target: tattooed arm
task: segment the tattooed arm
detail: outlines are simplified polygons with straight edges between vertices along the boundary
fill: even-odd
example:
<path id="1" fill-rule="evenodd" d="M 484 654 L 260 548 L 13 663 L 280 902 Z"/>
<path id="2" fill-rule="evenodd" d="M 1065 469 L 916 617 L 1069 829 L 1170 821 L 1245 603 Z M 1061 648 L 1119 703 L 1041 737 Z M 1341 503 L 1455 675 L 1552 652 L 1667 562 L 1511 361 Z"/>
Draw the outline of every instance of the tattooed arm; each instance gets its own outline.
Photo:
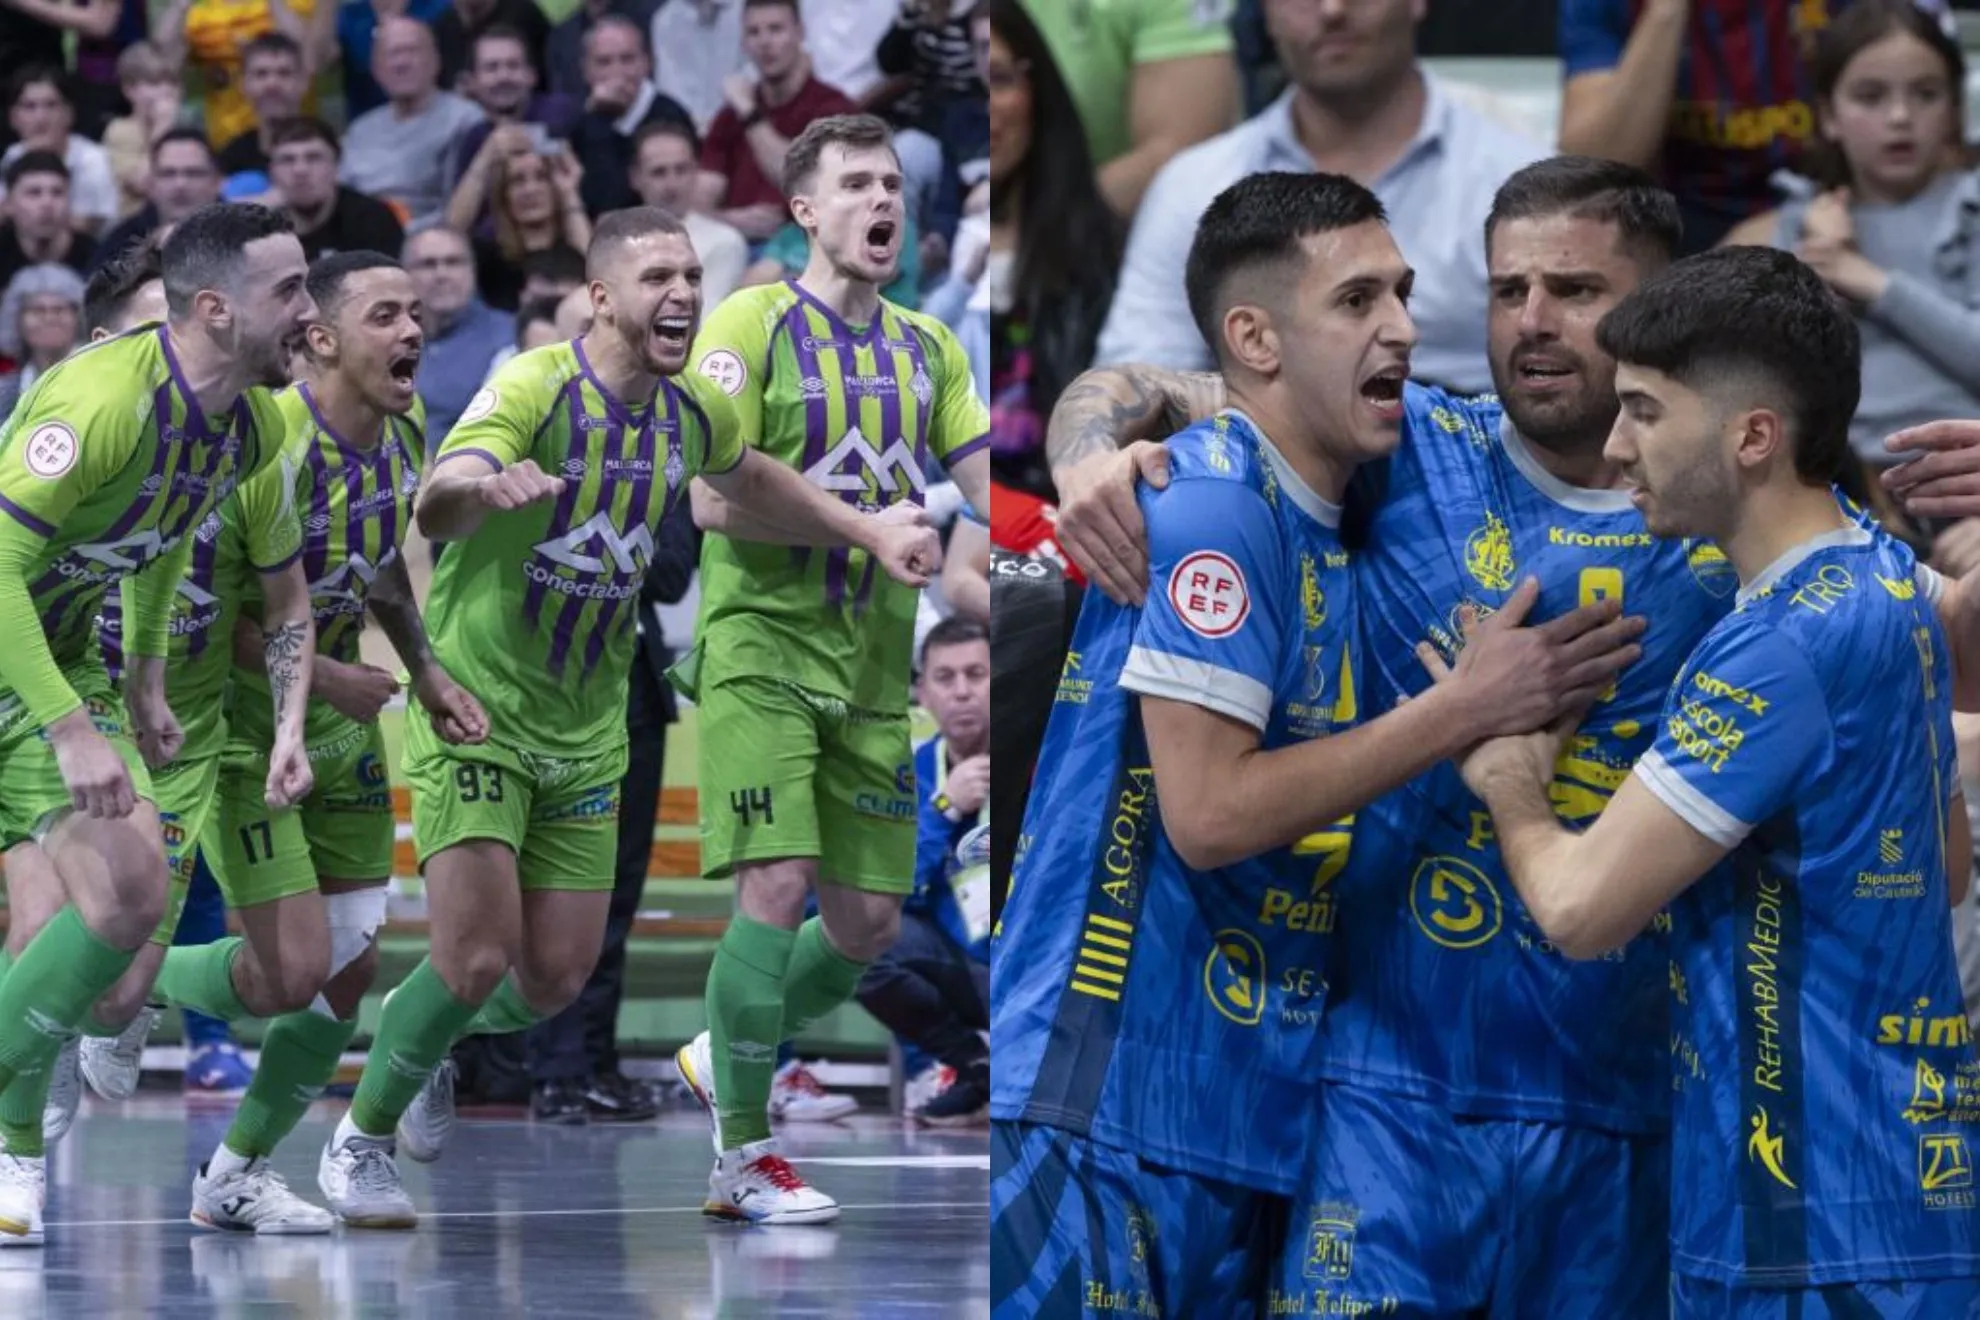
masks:
<path id="1" fill-rule="evenodd" d="M 312 678 L 315 640 L 308 586 L 300 559 L 295 559 L 279 572 L 261 574 L 264 603 L 262 661 L 270 688 L 276 725 L 265 790 L 267 805 L 277 808 L 293 805 L 308 793 L 314 782 L 305 747 L 305 721 Z"/>
<path id="2" fill-rule="evenodd" d="M 385 632 L 410 677 L 413 695 L 432 721 L 443 740 L 454 744 L 483 742 L 487 734 L 487 716 L 474 697 L 453 681 L 432 652 L 403 556 L 396 555 L 370 586 L 366 605 Z"/>
<path id="3" fill-rule="evenodd" d="M 1220 374 L 1181 373 L 1141 364 L 1092 370 L 1079 377 L 1059 399 L 1049 423 L 1046 447 L 1060 501 L 1055 537 L 1060 547 L 1106 595 L 1121 603 L 1141 604 L 1148 576 L 1145 532 L 1135 494 L 1137 477 L 1158 488 L 1167 485 L 1167 453 L 1156 442 L 1192 422 L 1212 416 L 1226 404 L 1226 389 Z"/>

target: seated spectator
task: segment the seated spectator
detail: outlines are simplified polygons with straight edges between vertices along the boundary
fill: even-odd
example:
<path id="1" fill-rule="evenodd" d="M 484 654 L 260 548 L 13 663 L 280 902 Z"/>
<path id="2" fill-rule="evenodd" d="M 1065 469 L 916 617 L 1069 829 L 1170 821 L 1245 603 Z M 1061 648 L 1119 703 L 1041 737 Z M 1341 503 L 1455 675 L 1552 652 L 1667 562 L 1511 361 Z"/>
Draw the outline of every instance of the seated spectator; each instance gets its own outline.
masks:
<path id="1" fill-rule="evenodd" d="M 580 286 L 560 296 L 553 293 L 536 293 L 525 296 L 515 318 L 516 332 L 514 342 L 503 346 L 491 359 L 486 368 L 486 375 L 490 376 L 518 353 L 579 338 L 591 328 L 594 315 L 588 288 Z"/>
<path id="2" fill-rule="evenodd" d="M 595 25 L 607 18 L 618 18 L 633 23 L 643 41 L 648 39 L 654 18 L 662 6 L 662 0 L 581 0 L 574 12 L 552 28 L 546 45 L 547 87 L 551 92 L 572 97 L 584 97 L 590 84 L 585 69 L 584 41 Z"/>
<path id="3" fill-rule="evenodd" d="M 400 221 L 385 203 L 337 183 L 340 145 L 334 132 L 318 118 L 297 118 L 277 123 L 270 135 L 270 175 L 309 261 L 332 252 L 358 250 L 392 252 L 399 251 L 405 235 Z"/>
<path id="4" fill-rule="evenodd" d="M 150 146 L 146 204 L 105 236 L 95 253 L 92 270 L 123 257 L 157 229 L 180 222 L 195 211 L 220 199 L 221 181 L 217 162 L 203 131 L 192 128 L 179 128 L 168 131 Z"/>
<path id="5" fill-rule="evenodd" d="M 119 219 L 126 219 L 147 204 L 151 148 L 165 133 L 190 124 L 196 112 L 184 102 L 181 81 L 176 70 L 166 64 L 157 47 L 144 40 L 127 47 L 117 58 L 118 85 L 132 108 L 131 114 L 114 119 L 105 128 L 102 141 L 119 188 Z"/>
<path id="6" fill-rule="evenodd" d="M 81 275 L 65 265 L 38 264 L 21 269 L 8 281 L 0 298 L 0 354 L 14 363 L 16 369 L 0 376 L 0 419 L 5 419 L 43 371 L 60 361 L 82 340 L 82 308 L 86 284 Z"/>
<path id="7" fill-rule="evenodd" d="M 784 158 L 791 142 L 813 120 L 834 114 L 853 113 L 857 106 L 843 93 L 814 78 L 797 0 L 744 0 L 744 50 L 759 72 L 758 82 L 736 73 L 723 81 L 726 104 L 711 125 L 703 149 L 700 203 L 755 242 L 773 236 L 787 219 L 781 182 Z"/>
<path id="8" fill-rule="evenodd" d="M 0 225 L 0 288 L 26 266 L 49 263 L 67 266 L 81 276 L 87 272 L 96 249 L 95 239 L 70 227 L 69 172 L 61 157 L 47 151 L 35 150 L 17 156 L 4 170 L 6 223 Z"/>
<path id="9" fill-rule="evenodd" d="M 991 921 L 988 867 L 960 868 L 955 855 L 958 842 L 981 823 L 990 788 L 990 645 L 984 624 L 954 615 L 934 626 L 924 640 L 917 698 L 935 718 L 940 733 L 915 749 L 915 781 L 921 798 L 914 892 L 903 906 L 899 938 L 864 974 L 857 991 L 858 1002 L 891 1031 L 955 1072 L 954 1082 L 910 1116 L 932 1126 L 960 1126 L 982 1122 L 988 1110 L 990 1050 L 981 1033 L 988 1030 L 988 943 Z"/>
<path id="10" fill-rule="evenodd" d="M 904 90 L 886 108 L 885 115 L 896 128 L 895 145 L 908 183 L 910 212 L 926 231 L 945 171 L 970 147 L 980 147 L 981 133 L 967 134 L 960 129 L 966 118 L 953 112 L 966 107 L 979 122 L 983 119 L 985 93 L 970 32 L 971 0 L 904 0 L 899 16 L 877 50 L 880 68 L 901 84 Z M 945 139 L 953 131 L 960 139 L 952 145 Z M 946 240 L 948 229 L 936 231 Z"/>
<path id="11" fill-rule="evenodd" d="M 1061 392 L 1089 365 L 1113 294 L 1120 249 L 1119 226 L 1098 188 L 1081 135 L 1043 132 L 1042 125 L 1070 122 L 1073 103 L 1037 28 L 1016 0 L 993 0 L 987 82 L 989 87 L 991 231 L 984 280 L 990 312 L 992 470 L 1007 484 L 1045 496 L 1052 492 L 1044 451 L 1046 422 Z"/>
<path id="12" fill-rule="evenodd" d="M 440 225 L 414 232 L 405 242 L 401 257 L 424 306 L 426 338 L 417 379 L 418 392 L 426 408 L 428 445 L 436 449 L 485 378 L 485 367 L 494 353 L 512 340 L 516 332 L 514 316 L 490 308 L 478 296 L 475 261 L 470 242 L 463 234 Z"/>
<path id="13" fill-rule="evenodd" d="M 438 215 L 446 204 L 446 154 L 457 139 L 485 117 L 480 108 L 465 98 L 438 88 L 438 55 L 431 30 L 423 23 L 399 16 L 379 23 L 373 46 L 374 75 L 389 101 L 356 117 L 345 135 L 340 181 L 349 187 L 400 207 L 408 223 L 418 223 Z"/>
<path id="14" fill-rule="evenodd" d="M 1796 252 L 1857 310 L 1863 361 L 1862 399 L 1849 432 L 1856 454 L 1877 468 L 1892 461 L 1882 441 L 1888 434 L 1938 418 L 1980 416 L 1980 175 L 1953 164 L 1951 150 L 1961 143 L 1960 93 L 1966 70 L 1959 45 L 1907 0 L 1858 0 L 1817 37 L 1811 68 L 1819 144 L 1806 159 L 1822 191 L 1736 225 L 1726 241 L 1776 246 Z M 1956 575 L 1980 564 L 1980 519 L 1941 535 L 1957 563 L 1944 565 Z"/>
<path id="15" fill-rule="evenodd" d="M 217 156 L 223 176 L 269 173 L 274 127 L 301 116 L 309 81 L 299 44 L 281 33 L 269 33 L 249 43 L 242 55 L 242 90 L 254 115 L 254 125 L 223 144 Z"/>
<path id="16" fill-rule="evenodd" d="M 582 195 L 588 214 L 595 216 L 634 205 L 637 200 L 629 179 L 635 134 L 646 125 L 671 122 L 692 132 L 693 120 L 684 107 L 659 93 L 650 80 L 652 64 L 646 49 L 646 30 L 627 19 L 611 16 L 594 23 L 584 39 L 584 62 L 588 91 L 585 111 L 572 132 L 572 148 L 583 171 Z"/>
<path id="17" fill-rule="evenodd" d="M 465 129 L 450 149 L 446 189 L 449 196 L 446 214 L 451 225 L 484 238 L 491 234 L 487 209 L 489 174 L 498 157 L 529 151 L 548 155 L 559 139 L 567 139 L 581 109 L 571 98 L 535 94 L 536 81 L 522 34 L 514 28 L 496 26 L 483 31 L 474 41 L 466 92 L 484 114 L 484 120 Z"/>
<path id="18" fill-rule="evenodd" d="M 507 30 L 521 42 L 525 63 L 530 71 L 532 87 L 548 87 L 542 56 L 551 29 L 547 17 L 535 0 L 455 0 L 432 23 L 441 61 L 440 84 L 450 90 L 464 90 L 463 78 L 472 78 L 476 44 L 483 35 L 496 30 Z"/>
<path id="19" fill-rule="evenodd" d="M 704 309 L 711 309 L 739 286 L 748 261 L 748 242 L 738 230 L 709 214 L 694 209 L 700 147 L 692 126 L 664 120 L 640 128 L 634 140 L 634 159 L 629 172 L 631 185 L 642 204 L 657 207 L 681 218 L 703 264 L 702 292 Z"/>
<path id="20" fill-rule="evenodd" d="M 1491 389 L 1486 349 L 1487 275 L 1481 233 L 1494 192 L 1511 172 L 1548 154 L 1545 148 L 1460 107 L 1414 56 L 1414 0 L 1371 0 L 1351 7 L 1274 4 L 1266 13 L 1292 87 L 1266 111 L 1231 132 L 1180 153 L 1157 177 L 1135 219 L 1113 304 L 1096 353 L 1101 362 L 1143 361 L 1180 369 L 1208 368 L 1209 350 L 1189 315 L 1181 274 L 1198 219 L 1213 197 L 1237 180 L 1258 171 L 1315 169 L 1351 177 L 1369 186 L 1384 203 L 1395 241 L 1417 273 L 1410 309 L 1420 336 L 1411 361 L 1417 377 L 1466 393 Z"/>
<path id="21" fill-rule="evenodd" d="M 1067 84 L 1085 132 L 1091 157 L 1099 167 L 1099 189 L 1122 219 L 1133 217 L 1157 173 L 1179 152 L 1229 128 L 1239 109 L 1239 87 L 1225 5 L 1192 0 L 1141 0 L 1133 4 L 1078 5 L 1056 0 L 1026 0 L 1026 7 Z M 1372 10 L 1387 15 L 1391 23 L 1411 7 L 1409 0 L 1374 0 L 1353 6 L 1331 6 L 1324 21 L 1317 5 L 1300 6 L 1303 22 L 1366 23 Z M 1329 57 L 1344 63 L 1366 57 L 1349 46 Z M 1208 193 L 1190 220 L 1209 202 Z"/>
<path id="22" fill-rule="evenodd" d="M 572 292 L 583 290 L 587 285 L 587 271 L 583 253 L 568 246 L 560 245 L 548 249 L 529 253 L 521 262 L 522 280 L 518 296 L 522 302 L 541 297 L 556 300 L 560 303 Z"/>
<path id="23" fill-rule="evenodd" d="M 659 54 L 654 80 L 659 90 L 689 109 L 699 132 L 705 134 L 725 104 L 723 87 L 727 78 L 747 68 L 742 45 L 743 0 L 668 0 L 652 19 L 650 49 Z"/>
<path id="24" fill-rule="evenodd" d="M 527 279 L 526 259 L 560 253 L 575 258 L 582 282 L 582 255 L 589 242 L 592 227 L 579 198 L 579 169 L 567 148 L 550 157 L 532 152 L 498 157 L 488 181 L 494 238 L 475 241 L 482 295 L 491 307 L 513 311 L 519 306 Z"/>
<path id="25" fill-rule="evenodd" d="M 201 91 L 205 128 L 216 149 L 222 150 L 257 127 L 257 111 L 245 86 L 245 60 L 260 37 L 282 35 L 300 62 L 298 99 L 284 110 L 278 107 L 279 117 L 317 112 L 311 81 L 336 58 L 334 0 L 173 0 L 153 23 L 150 35 L 173 67 L 184 68 Z"/>
<path id="26" fill-rule="evenodd" d="M 387 103 L 388 96 L 375 79 L 375 42 L 378 28 L 389 18 L 412 19 L 430 31 L 432 22 L 445 12 L 451 0 L 376 0 L 366 4 L 346 3 L 337 6 L 335 33 L 341 70 L 346 113 L 352 120 Z"/>
<path id="27" fill-rule="evenodd" d="M 17 139 L 0 157 L 0 172 L 7 169 L 29 152 L 49 152 L 59 157 L 66 167 L 69 185 L 70 224 L 89 235 L 100 234 L 118 216 L 119 194 L 107 151 L 102 146 L 73 132 L 74 106 L 62 74 L 45 66 L 18 70 L 9 86 L 9 123 Z"/>

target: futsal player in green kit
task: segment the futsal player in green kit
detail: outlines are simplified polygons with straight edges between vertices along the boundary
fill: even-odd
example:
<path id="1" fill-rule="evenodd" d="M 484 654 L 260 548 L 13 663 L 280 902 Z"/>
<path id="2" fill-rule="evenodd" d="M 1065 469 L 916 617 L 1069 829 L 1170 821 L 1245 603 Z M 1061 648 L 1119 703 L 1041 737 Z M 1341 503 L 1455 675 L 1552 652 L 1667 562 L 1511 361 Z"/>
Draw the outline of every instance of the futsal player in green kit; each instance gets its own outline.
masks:
<path id="1" fill-rule="evenodd" d="M 662 211 L 634 207 L 601 218 L 586 254 L 594 326 L 580 339 L 522 353 L 500 368 L 443 442 L 418 507 L 421 529 L 433 540 L 457 542 L 441 557 L 427 601 L 434 653 L 488 711 L 489 738 L 477 745 L 449 746 L 419 721 L 409 728 L 403 772 L 412 790 L 415 843 L 426 883 L 433 948 L 387 1002 L 355 1100 L 323 1152 L 318 1182 L 332 1208 L 351 1225 L 409 1228 L 416 1219 L 393 1159 L 401 1117 L 456 1038 L 470 1029 L 503 1032 L 524 1028 L 568 1005 L 588 978 L 600 949 L 614 872 L 619 785 L 626 768 L 625 704 L 638 595 L 662 518 L 685 517 L 688 482 L 699 474 L 753 515 L 809 540 L 856 542 L 907 582 L 924 583 L 940 556 L 928 529 L 864 516 L 744 447 L 733 407 L 709 381 L 682 372 L 700 310 L 700 262 L 680 221 Z M 452 1116 L 429 1114 L 412 1155 L 437 1155 Z"/>
<path id="2" fill-rule="evenodd" d="M 766 1112 L 779 1045 L 852 996 L 866 966 L 896 938 L 903 898 L 913 889 L 917 807 L 908 721 L 915 592 L 886 581 L 857 549 L 836 548 L 802 554 L 757 542 L 781 539 L 749 518 L 730 517 L 714 500 L 701 564 L 702 602 L 695 650 L 676 672 L 698 707 L 702 864 L 709 879 L 737 878 L 738 911 L 721 941 L 707 986 L 708 1029 L 680 1051 L 678 1066 L 715 1121 L 717 1158 L 704 1211 L 712 1216 L 771 1223 L 820 1223 L 837 1217 L 838 1204 L 808 1185 L 777 1153 Z M 978 513 L 988 519 L 988 418 L 959 341 L 940 323 L 882 300 L 878 290 L 894 277 L 904 233 L 901 172 L 886 125 L 869 115 L 816 120 L 794 142 L 786 159 L 785 194 L 812 243 L 808 267 L 796 281 L 738 292 L 712 313 L 694 348 L 698 369 L 730 396 L 759 452 L 851 507 L 874 511 L 922 503 L 926 459 L 941 460 Z M 808 894 L 816 892 L 820 917 L 804 921 Z"/>
<path id="3" fill-rule="evenodd" d="M 37 841 L 69 898 L 0 981 L 0 1094 L 19 1077 L 33 1085 L 101 994 L 122 977 L 165 913 L 170 876 L 148 763 L 164 766 L 180 753 L 185 736 L 166 700 L 163 664 L 177 590 L 206 514 L 280 453 L 284 427 L 265 388 L 285 380 L 287 357 L 312 313 L 301 246 L 284 218 L 266 208 L 219 204 L 182 221 L 162 252 L 169 321 L 75 353 L 40 378 L 0 433 L 0 630 L 9 640 L 0 650 L 0 842 Z M 35 1161 L 0 1157 L 0 1233 L 27 1238 L 40 1229 L 41 1179 Z M 107 589 L 132 578 L 126 647 L 130 657 L 121 698 L 106 675 L 94 628 Z M 278 687 L 300 686 L 306 663 L 306 626 L 285 630 L 273 674 Z"/>

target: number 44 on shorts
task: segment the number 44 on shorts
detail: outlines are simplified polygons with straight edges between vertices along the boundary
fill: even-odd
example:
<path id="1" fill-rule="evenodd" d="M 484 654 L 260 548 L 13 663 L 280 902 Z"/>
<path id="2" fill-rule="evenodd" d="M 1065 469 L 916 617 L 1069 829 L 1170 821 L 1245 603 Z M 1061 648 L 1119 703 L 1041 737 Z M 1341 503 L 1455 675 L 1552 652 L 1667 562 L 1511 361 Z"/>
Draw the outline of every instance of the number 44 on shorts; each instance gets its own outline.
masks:
<path id="1" fill-rule="evenodd" d="M 762 824 L 774 825 L 774 817 L 771 788 L 767 787 L 732 791 L 730 799 L 732 809 L 742 820 L 744 826 L 749 827 L 756 823 L 753 817 L 760 816 Z"/>

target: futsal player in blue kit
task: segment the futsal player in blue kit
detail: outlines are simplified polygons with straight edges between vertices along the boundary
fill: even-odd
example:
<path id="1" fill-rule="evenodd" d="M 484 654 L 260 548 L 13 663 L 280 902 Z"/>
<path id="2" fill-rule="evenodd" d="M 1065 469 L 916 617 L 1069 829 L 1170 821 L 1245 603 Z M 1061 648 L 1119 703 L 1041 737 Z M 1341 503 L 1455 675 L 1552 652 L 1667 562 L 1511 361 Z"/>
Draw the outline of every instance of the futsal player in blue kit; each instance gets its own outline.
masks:
<path id="1" fill-rule="evenodd" d="M 1154 590 L 1140 609 L 1089 598 L 1075 636 L 1039 764 L 1010 895 L 993 948 L 993 1304 L 996 1317 L 1132 1314 L 1239 1318 L 1259 1314 L 1285 1202 L 1299 1181 L 1339 873 L 1353 861 L 1351 812 L 1468 743 L 1479 725 L 1529 729 L 1567 701 L 1594 698 L 1635 656 L 1635 622 L 1604 601 L 1537 629 L 1514 628 L 1535 595 L 1529 584 L 1464 653 L 1455 684 L 1378 718 L 1361 697 L 1354 586 L 1338 533 L 1339 501 L 1355 466 L 1394 448 L 1413 328 L 1404 305 L 1410 278 L 1368 190 L 1334 175 L 1256 175 L 1220 195 L 1203 218 L 1186 269 L 1192 309 L 1230 378 L 1232 408 L 1175 438 L 1175 482 L 1145 497 Z"/>
<path id="2" fill-rule="evenodd" d="M 1555 741 L 1548 735 L 1487 743 L 1464 761 L 1464 776 L 1490 805 L 1513 880 L 1544 931 L 1572 957 L 1597 957 L 1631 939 L 1669 904 L 1677 1093 L 1674 1114 L 1673 1305 L 1677 1314 L 1760 1320 L 1957 1320 L 1980 1315 L 1980 1237 L 1972 1151 L 1980 1141 L 1980 1081 L 1952 950 L 1949 905 L 1964 890 L 1971 849 L 1954 757 L 1947 639 L 1933 608 L 1938 585 L 1898 542 L 1840 512 L 1828 486 L 1848 456 L 1846 429 L 1859 395 L 1858 338 L 1853 321 L 1810 269 L 1772 249 L 1727 248 L 1676 264 L 1604 319 L 1599 339 L 1617 359 L 1622 416 L 1608 445 L 1654 535 L 1714 537 L 1740 577 L 1736 606 L 1682 666 L 1647 752 L 1597 821 L 1580 835 L 1561 827 L 1546 798 Z"/>

